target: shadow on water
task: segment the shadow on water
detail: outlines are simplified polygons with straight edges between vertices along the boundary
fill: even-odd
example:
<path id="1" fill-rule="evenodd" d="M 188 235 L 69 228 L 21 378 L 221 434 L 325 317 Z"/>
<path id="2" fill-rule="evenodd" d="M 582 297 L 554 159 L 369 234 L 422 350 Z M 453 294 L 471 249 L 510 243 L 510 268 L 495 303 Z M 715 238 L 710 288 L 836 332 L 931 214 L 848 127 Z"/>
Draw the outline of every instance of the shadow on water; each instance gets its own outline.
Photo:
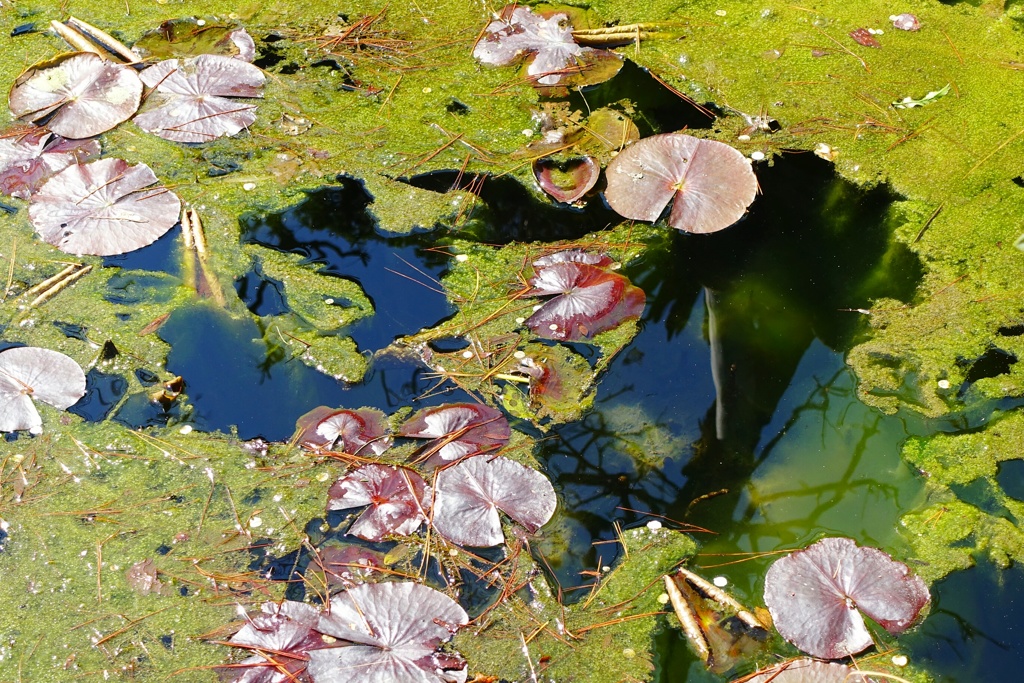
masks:
<path id="1" fill-rule="evenodd" d="M 544 456 L 565 500 L 559 520 L 570 530 L 573 551 L 551 561 L 562 585 L 580 584 L 579 572 L 612 560 L 606 544 L 598 554 L 588 544 L 611 537 L 611 521 L 635 525 L 647 511 L 713 531 L 699 536 L 705 553 L 770 551 L 807 542 L 824 533 L 843 533 L 887 548 L 899 543 L 891 522 L 920 495 L 920 483 L 902 463 L 898 449 L 907 432 L 900 419 L 884 417 L 856 401 L 854 380 L 842 357 L 863 329 L 861 314 L 853 311 L 880 297 L 909 300 L 922 270 L 906 247 L 893 242 L 886 220 L 893 197 L 883 188 L 865 192 L 835 177 L 828 165 L 809 155 L 788 158 L 757 172 L 763 191 L 744 222 L 716 235 L 673 234 L 665 249 L 653 251 L 626 271 L 649 295 L 641 333 L 612 365 L 602 384 L 597 409 L 581 422 L 556 428 L 558 438 L 544 442 Z M 739 594 L 759 600 L 760 578 L 768 561 L 721 570 Z M 680 671 L 671 659 L 681 653 L 666 650 L 665 670 Z M 711 557 L 699 559 L 698 566 L 719 564 Z"/>

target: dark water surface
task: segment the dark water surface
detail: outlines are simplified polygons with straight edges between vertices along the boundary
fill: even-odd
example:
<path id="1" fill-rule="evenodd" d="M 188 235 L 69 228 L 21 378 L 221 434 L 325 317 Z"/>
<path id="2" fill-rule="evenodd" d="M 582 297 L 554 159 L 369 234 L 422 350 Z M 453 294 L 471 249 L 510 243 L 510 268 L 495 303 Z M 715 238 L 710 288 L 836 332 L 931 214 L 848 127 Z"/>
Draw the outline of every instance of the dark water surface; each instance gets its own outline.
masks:
<path id="1" fill-rule="evenodd" d="M 898 457 L 902 440 L 922 426 L 879 414 L 859 403 L 843 355 L 864 332 L 861 309 L 880 297 L 910 300 L 922 269 L 906 248 L 893 243 L 885 220 L 892 198 L 883 188 L 864 192 L 833 176 L 827 164 L 805 154 L 757 170 L 763 192 L 742 224 L 712 236 L 673 234 L 668 248 L 651 252 L 624 271 L 647 292 L 648 304 L 639 335 L 612 363 L 600 386 L 595 410 L 580 422 L 555 428 L 538 453 L 562 498 L 558 513 L 537 545 L 565 590 L 585 582 L 579 573 L 614 562 L 613 544 L 591 545 L 614 537 L 614 521 L 630 527 L 658 516 L 667 524 L 699 525 L 701 553 L 694 564 L 707 576 L 723 576 L 740 601 L 760 605 L 764 572 L 774 557 L 747 559 L 736 553 L 762 553 L 802 546 L 825 535 L 843 535 L 902 554 L 897 518 L 923 501 L 923 482 Z M 364 383 L 347 388 L 297 362 L 268 357 L 258 324 L 231 318 L 211 307 L 177 312 L 160 331 L 172 347 L 167 369 L 185 377 L 197 424 L 206 430 L 237 427 L 242 438 L 287 439 L 297 417 L 316 405 L 373 406 L 389 412 L 416 401 L 431 384 L 417 363 L 393 359 L 376 360 Z M 361 350 L 375 352 L 399 336 L 435 324 L 452 312 L 442 296 L 399 275 L 441 277 L 445 258 L 426 250 L 444 241 L 444 234 L 382 237 L 365 209 L 368 198 L 356 182 L 345 180 L 279 215 L 244 218 L 245 240 L 302 255 L 336 275 L 358 281 L 377 306 L 377 316 L 351 330 Z M 944 681 L 1009 680 L 1022 583 L 1019 571 L 997 572 L 982 568 L 956 575 L 937 585 L 932 616 L 907 639 L 914 659 Z M 659 671 L 663 681 L 719 681 L 694 660 L 679 632 L 667 631 L 660 636 Z M 254 273 L 238 284 L 239 294 L 258 316 L 283 312 L 285 304 L 272 285 Z M 595 206 L 584 220 L 578 212 L 537 208 L 546 228 L 568 237 L 600 220 L 605 209 Z M 474 230 L 509 239 L 531 234 L 530 225 L 491 225 L 486 212 Z M 532 198 L 515 189 L 521 216 L 530 216 Z M 511 201 L 494 182 L 489 203 Z M 422 185 L 448 182 L 437 175 Z M 431 402 L 460 400 L 453 394 Z"/>

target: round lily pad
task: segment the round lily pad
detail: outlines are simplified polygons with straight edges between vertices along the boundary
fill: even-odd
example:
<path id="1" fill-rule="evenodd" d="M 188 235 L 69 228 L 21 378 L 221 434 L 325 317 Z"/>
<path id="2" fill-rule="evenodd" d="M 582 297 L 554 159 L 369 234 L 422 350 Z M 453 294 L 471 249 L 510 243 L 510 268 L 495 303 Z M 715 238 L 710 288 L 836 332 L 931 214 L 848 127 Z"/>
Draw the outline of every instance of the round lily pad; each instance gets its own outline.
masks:
<path id="1" fill-rule="evenodd" d="M 142 163 L 132 166 L 122 159 L 102 159 L 87 164 L 70 166 L 48 180 L 31 199 L 29 214 L 31 222 L 44 241 L 67 253 L 105 256 L 126 253 L 148 245 L 160 237 L 178 222 L 181 206 L 179 198 L 164 187 L 152 187 L 158 179 L 149 167 Z"/>
<path id="2" fill-rule="evenodd" d="M 44 348 L 28 347 L 16 347 L 0 352 L 0 432 L 27 430 L 37 434 L 42 428 L 42 420 L 33 403 L 33 398 L 63 410 L 73 405 L 86 393 L 86 378 L 80 366 L 71 358 L 61 353 Z"/>
<path id="3" fill-rule="evenodd" d="M 657 221 L 671 201 L 672 207 L 667 221 L 673 228 L 693 233 L 711 233 L 729 227 L 741 218 L 755 198 L 758 185 L 748 160 L 738 151 L 726 144 L 678 133 L 651 136 L 641 140 L 621 152 L 607 167 L 605 196 L 611 208 L 624 217 L 647 221 Z"/>
<path id="4" fill-rule="evenodd" d="M 94 136 L 111 129 L 132 116 L 139 107 L 143 88 L 142 82 L 133 68 L 108 61 L 93 53 L 83 52 L 65 54 L 30 67 L 17 78 L 10 92 L 9 104 L 12 114 L 20 119 L 42 123 L 53 132 L 64 137 L 77 139 Z"/>

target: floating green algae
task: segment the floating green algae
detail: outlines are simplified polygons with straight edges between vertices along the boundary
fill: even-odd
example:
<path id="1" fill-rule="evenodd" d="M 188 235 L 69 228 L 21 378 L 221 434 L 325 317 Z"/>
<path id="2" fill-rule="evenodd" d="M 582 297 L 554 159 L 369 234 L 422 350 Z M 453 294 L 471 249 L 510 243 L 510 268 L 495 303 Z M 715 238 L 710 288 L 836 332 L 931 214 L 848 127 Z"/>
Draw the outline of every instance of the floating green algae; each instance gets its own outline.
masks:
<path id="1" fill-rule="evenodd" d="M 621 51 L 700 103 L 714 102 L 728 114 L 703 134 L 767 156 L 817 149 L 834 160 L 839 173 L 862 184 L 886 183 L 903 197 L 895 234 L 923 260 L 927 274 L 913 306 L 894 300 L 877 301 L 868 315 L 872 336 L 850 354 L 864 402 L 889 412 L 905 408 L 936 417 L 960 410 L 971 367 L 994 347 L 1020 356 L 1020 335 L 1007 334 L 1021 324 L 1018 236 L 1024 194 L 1016 184 L 1024 118 L 1017 105 L 1023 44 L 1017 24 L 990 4 L 980 8 L 920 1 L 906 3 L 923 20 L 922 32 L 905 34 L 888 26 L 889 4 L 822 2 L 808 8 L 773 2 L 632 3 L 600 0 L 590 7 L 596 22 L 665 22 L 660 32 Z M 145 136 L 128 124 L 104 137 L 105 154 L 147 163 L 203 216 L 211 249 L 210 267 L 227 297 L 227 314 L 249 318 L 231 285 L 251 267 L 250 250 L 239 245 L 238 215 L 284 208 L 341 173 L 364 179 L 380 229 L 395 233 L 423 227 L 455 230 L 471 216 L 477 200 L 463 192 L 433 192 L 411 187 L 398 179 L 438 170 L 464 170 L 466 174 L 511 174 L 536 193 L 523 161 L 510 156 L 528 140 L 539 95 L 509 70 L 483 68 L 470 59 L 471 44 L 489 16 L 484 8 L 454 1 L 383 12 L 383 3 L 353 2 L 331 9 L 289 2 L 234 8 L 231 2 L 133 3 L 129 7 L 72 2 L 66 8 L 129 42 L 164 19 L 192 14 L 242 22 L 257 39 L 258 55 L 273 55 L 272 78 L 251 135 L 193 148 Z M 97 672 L 112 665 L 100 654 L 107 643 L 122 643 L 115 665 L 160 672 L 219 661 L 223 653 L 194 639 L 230 618 L 231 602 L 178 612 L 185 596 L 142 599 L 121 586 L 126 559 L 109 571 L 110 586 L 93 593 L 95 576 L 75 577 L 56 602 L 42 602 L 88 554 L 113 532 L 114 522 L 34 515 L 53 503 L 46 481 L 67 481 L 59 459 L 86 449 L 132 459 L 166 457 L 114 425 L 59 424 L 62 417 L 50 411 L 43 440 L 15 442 L 17 453 L 44 468 L 37 502 L 5 502 L 3 514 L 17 533 L 8 544 L 34 536 L 48 543 L 37 572 L 25 548 L 4 551 L 5 573 L 40 587 L 38 628 L 9 646 L 31 680 L 62 680 L 70 670 Z M 162 380 L 168 347 L 153 330 L 163 316 L 194 304 L 197 295 L 178 274 L 102 267 L 101 259 L 83 258 L 94 270 L 48 301 L 32 306 L 26 289 L 63 269 L 67 257 L 38 242 L 22 212 L 0 218 L 0 263 L 9 264 L 11 286 L 0 309 L 4 339 L 62 350 L 84 366 L 125 374 L 133 396 L 150 390 L 127 365 L 146 367 Z M 975 448 L 998 443 L 1005 454 L 1024 443 L 1017 431 L 993 437 L 990 426 L 971 440 L 945 436 L 907 446 L 906 457 L 937 479 L 936 503 L 903 517 L 909 537 L 932 579 L 965 564 L 970 551 L 998 547 L 997 559 L 1017 558 L 1018 508 L 990 483 L 998 459 Z M 453 323 L 427 332 L 415 341 L 473 330 L 485 339 L 509 334 L 523 313 L 500 308 L 528 249 L 466 244 L 453 251 L 471 256 L 444 282 L 460 312 Z M 353 342 L 342 336 L 303 338 L 301 322 L 279 318 L 266 326 L 267 340 L 329 374 L 354 379 L 362 370 Z M 6 40 L 0 74 L 8 84 L 23 67 L 60 49 L 59 42 L 40 32 Z M 182 478 L 174 467 L 140 459 L 136 493 L 206 486 L 202 468 Z M 1014 399 L 1024 394 L 1020 365 L 1008 372 L 972 382 L 967 399 Z M 115 492 L 98 473 L 58 512 L 100 510 Z M 118 534 L 101 546 L 113 559 L 143 540 L 158 548 L 147 506 L 141 506 L 137 533 Z M 4 11 L 2 29 L 59 18 L 57 7 L 24 4 Z M 84 624 L 66 654 L 46 633 L 93 619 L 93 603 L 115 615 L 106 629 Z M 215 471 L 232 491 L 251 489 L 244 450 L 219 461 L 237 472 Z M 192 434 L 190 450 L 204 460 L 229 451 L 230 437 Z M 896 110 L 889 104 L 948 85 L 951 93 L 921 108 Z M 880 50 L 859 46 L 846 35 L 862 25 L 886 29 Z M 379 15 L 356 44 L 338 39 L 357 17 Z M 625 328 L 601 340 L 605 360 L 628 342 L 633 330 Z M 313 327 L 337 327 L 313 297 L 304 314 Z M 164 605 L 173 605 L 106 643 L 92 644 Z M 219 491 L 211 504 L 223 528 L 234 527 Z M 748 130 L 757 115 L 778 120 L 780 131 Z M 637 244 L 663 237 L 664 229 L 636 226 Z M 274 125 L 287 115 L 312 121 L 307 131 Z M 316 494 L 301 507 L 297 525 L 319 513 Z M 3 480 L 16 489 L 21 473 L 9 463 Z M 110 340 L 121 355 L 102 360 L 101 346 Z M 969 551 L 956 547 L 965 528 L 973 534 Z M 53 322 L 85 326 L 80 339 Z M 58 606 L 67 603 L 83 611 L 77 621 Z M 194 503 L 183 529 L 199 527 Z M 177 444 L 176 431 L 148 434 Z M 26 629 L 14 612 L 4 628 Z M 192 540 L 206 551 L 221 538 Z M 238 563 L 227 560 L 216 571 L 238 571 Z M 980 480 L 984 490 L 955 490 Z M 157 642 L 173 628 L 172 647 Z M 300 279 L 322 281 L 310 267 Z M 147 500 L 129 496 L 117 509 Z M 643 250 L 632 243 L 622 261 Z M 609 243 L 629 234 L 621 226 Z M 242 520 L 256 507 L 241 505 Z M 642 661 L 637 678 L 651 675 Z"/>

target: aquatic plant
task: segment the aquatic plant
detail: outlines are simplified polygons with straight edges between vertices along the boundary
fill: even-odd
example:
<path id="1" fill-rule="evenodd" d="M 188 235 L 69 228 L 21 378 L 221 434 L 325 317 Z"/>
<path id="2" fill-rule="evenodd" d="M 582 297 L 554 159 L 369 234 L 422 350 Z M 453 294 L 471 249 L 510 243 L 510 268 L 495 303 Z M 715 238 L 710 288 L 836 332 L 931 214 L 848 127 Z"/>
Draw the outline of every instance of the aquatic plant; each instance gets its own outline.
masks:
<path id="1" fill-rule="evenodd" d="M 457 630 L 468 622 L 468 615 L 453 599 L 431 588 L 414 582 L 387 582 L 359 585 L 335 596 L 330 600 L 329 611 L 319 616 L 315 630 L 341 640 L 338 646 L 309 652 L 308 672 L 315 683 L 391 683 L 398 681 L 413 683 L 431 683 L 466 680 L 465 662 L 458 653 L 438 651 L 439 646 L 452 637 Z"/>
<path id="2" fill-rule="evenodd" d="M 825 662 L 808 659 L 795 659 L 760 670 L 749 677 L 743 678 L 744 683 L 874 683 L 878 680 L 886 680 L 872 678 L 847 665 L 831 662 Z"/>
<path id="3" fill-rule="evenodd" d="M 307 667 L 308 652 L 326 646 L 320 633 L 315 630 L 320 614 L 315 607 L 301 602 L 286 600 L 279 602 L 269 602 L 262 605 L 260 612 L 247 617 L 247 623 L 225 644 L 255 652 L 253 656 L 235 664 L 219 667 L 231 683 L 281 683 L 298 681 Z"/>
<path id="4" fill-rule="evenodd" d="M 11 129 L 0 135 L 0 193 L 25 200 L 50 177 L 70 165 L 83 163 L 100 154 L 100 141 L 93 139 L 69 140 L 54 134 L 46 128 L 32 126 Z"/>
<path id="5" fill-rule="evenodd" d="M 30 67 L 17 78 L 10 92 L 9 104 L 12 114 L 19 119 L 41 123 L 56 134 L 73 139 L 92 137 L 115 127 L 132 116 L 138 110 L 144 85 L 135 70 L 128 66 L 111 62 L 91 52 L 63 54 Z"/>
<path id="6" fill-rule="evenodd" d="M 693 233 L 711 233 L 729 227 L 741 218 L 755 198 L 758 185 L 749 162 L 740 152 L 726 144 L 679 133 L 670 133 L 644 138 L 622 151 L 607 167 L 605 198 L 616 212 L 628 218 L 649 221 L 657 221 L 671 201 L 672 207 L 667 222 L 673 228 Z"/>
<path id="7" fill-rule="evenodd" d="M 549 300 L 540 306 L 525 322 L 537 336 L 562 341 L 580 341 L 589 339 L 601 332 L 614 328 L 626 320 L 640 317 L 646 301 L 644 291 L 632 285 L 626 277 L 585 261 L 578 256 L 555 262 L 551 256 L 548 261 L 542 261 L 529 281 L 532 288 L 526 292 L 526 296 L 552 296 Z"/>
<path id="8" fill-rule="evenodd" d="M 548 158 L 537 159 L 532 166 L 535 179 L 542 190 L 557 201 L 571 204 L 581 199 L 595 186 L 600 175 L 600 167 L 591 156 L 572 157 L 564 162 Z"/>
<path id="9" fill-rule="evenodd" d="M 449 462 L 462 457 L 496 449 L 507 443 L 511 433 L 507 420 L 500 411 L 485 405 L 469 403 L 454 403 L 438 407 L 426 408 L 415 413 L 398 429 L 401 436 L 433 440 L 426 447 L 422 459 L 432 462 Z"/>
<path id="10" fill-rule="evenodd" d="M 78 363 L 66 355 L 49 349 L 32 347 L 16 347 L 0 352 L 0 432 L 10 432 L 22 430 L 38 433 L 42 431 L 42 420 L 33 403 L 33 399 L 41 401 L 62 410 L 69 408 L 85 395 L 86 378 Z"/>
<path id="11" fill-rule="evenodd" d="M 142 129 L 166 139 L 183 143 L 203 143 L 222 136 L 234 135 L 252 124 L 256 117 L 256 105 L 238 102 L 235 98 L 261 98 L 265 77 L 262 71 L 242 60 L 218 55 L 203 54 L 193 58 L 164 60 L 144 70 L 138 75 L 147 87 L 154 89 L 147 99 L 145 108 L 135 117 L 134 122 Z"/>
<path id="12" fill-rule="evenodd" d="M 181 205 L 177 196 L 163 187 L 152 187 L 158 179 L 146 164 L 129 165 L 125 160 L 109 158 L 68 167 L 52 177 L 32 196 L 29 208 L 29 218 L 43 240 L 67 253 L 105 256 L 130 252 L 152 243 L 177 223 Z"/>
<path id="13" fill-rule="evenodd" d="M 549 521 L 556 508 L 556 495 L 548 478 L 539 472 L 502 456 L 476 456 L 466 458 L 438 473 L 435 482 L 436 487 L 432 523 L 438 532 L 450 540 L 461 545 L 484 547 L 498 545 L 504 541 L 498 511 L 503 512 L 532 533 Z"/>
<path id="14" fill-rule="evenodd" d="M 296 423 L 296 434 L 295 441 L 307 448 L 318 450 L 331 450 L 339 448 L 346 453 L 356 455 L 371 453 L 375 455 L 382 455 L 392 444 L 394 439 L 389 435 L 384 415 L 381 411 L 369 408 L 363 408 L 355 410 L 337 409 L 320 406 L 301 416 Z"/>
<path id="15" fill-rule="evenodd" d="M 525 57 L 528 63 L 527 74 L 540 86 L 592 85 L 607 80 L 616 74 L 623 64 L 621 58 L 612 52 L 579 45 L 573 36 L 573 30 L 566 13 L 536 13 L 528 7 L 508 5 L 501 12 L 498 18 L 487 26 L 483 36 L 474 47 L 473 56 L 482 63 L 497 66 L 509 65 Z"/>
<path id="16" fill-rule="evenodd" d="M 425 514 L 430 504 L 430 489 L 420 475 L 410 469 L 380 464 L 368 464 L 348 473 L 329 488 L 327 510 L 341 510 L 369 506 L 349 528 L 348 533 L 367 540 L 378 542 L 391 535 L 409 535 L 416 531 L 427 518 Z"/>
<path id="17" fill-rule="evenodd" d="M 251 36 L 243 27 L 201 22 L 194 18 L 170 19 L 162 22 L 158 28 L 146 32 L 132 46 L 132 51 L 144 58 L 169 58 L 192 57 L 202 54 L 214 54 L 236 58 L 251 63 L 255 56 L 255 44 Z"/>
<path id="18" fill-rule="evenodd" d="M 911 626 L 931 598 L 926 584 L 906 566 L 878 549 L 858 546 L 849 538 L 826 538 L 778 560 L 769 568 L 765 582 L 764 599 L 779 633 L 801 650 L 813 656 L 825 659 L 835 659 L 859 653 L 874 643 L 861 614 L 866 615 L 892 634 L 899 634 Z"/>

